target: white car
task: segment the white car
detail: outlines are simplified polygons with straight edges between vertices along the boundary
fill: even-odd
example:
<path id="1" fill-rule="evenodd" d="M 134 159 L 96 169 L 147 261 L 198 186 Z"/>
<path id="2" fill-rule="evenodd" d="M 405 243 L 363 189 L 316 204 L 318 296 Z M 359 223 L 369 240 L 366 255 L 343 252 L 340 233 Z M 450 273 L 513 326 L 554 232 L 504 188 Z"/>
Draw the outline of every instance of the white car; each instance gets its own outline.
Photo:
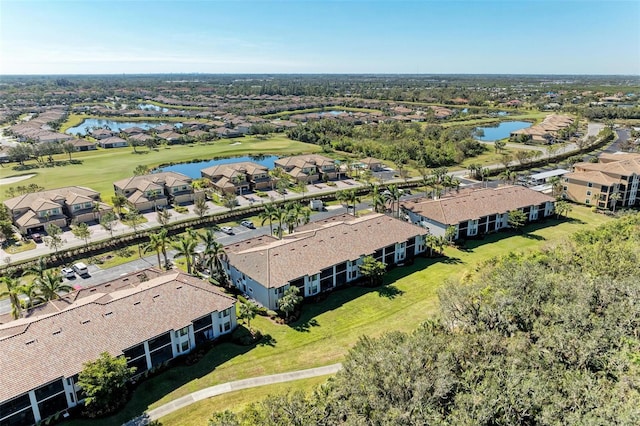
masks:
<path id="1" fill-rule="evenodd" d="M 250 221 L 249 220 L 245 220 L 241 222 L 241 225 L 247 228 L 251 229 L 255 229 L 255 228 L 254 224 Z"/>
<path id="2" fill-rule="evenodd" d="M 231 227 L 225 226 L 220 228 L 221 231 L 229 235 L 234 235 L 233 229 Z"/>
<path id="3" fill-rule="evenodd" d="M 63 278 L 65 278 L 70 279 L 75 278 L 75 272 L 72 268 L 68 268 L 66 267 L 61 269 L 61 274 Z"/>

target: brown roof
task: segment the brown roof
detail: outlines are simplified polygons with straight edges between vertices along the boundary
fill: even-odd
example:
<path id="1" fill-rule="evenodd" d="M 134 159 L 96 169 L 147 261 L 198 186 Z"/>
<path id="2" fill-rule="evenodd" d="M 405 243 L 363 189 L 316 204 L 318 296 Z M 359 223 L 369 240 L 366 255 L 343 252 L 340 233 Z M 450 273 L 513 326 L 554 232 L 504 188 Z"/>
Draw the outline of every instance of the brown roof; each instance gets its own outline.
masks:
<path id="1" fill-rule="evenodd" d="M 522 186 L 504 186 L 497 188 L 488 188 L 452 194 L 437 200 L 415 201 L 410 201 L 402 203 L 403 208 L 446 225 L 455 225 L 462 222 L 494 214 L 507 212 L 533 205 L 539 205 L 546 202 L 555 202 L 554 198 Z"/>
<path id="2" fill-rule="evenodd" d="M 295 167 L 302 168 L 312 166 L 320 166 L 330 164 L 335 164 L 334 160 L 320 155 L 314 154 L 308 154 L 306 155 L 294 156 L 281 158 L 275 161 L 275 165 L 286 168 Z"/>
<path id="3" fill-rule="evenodd" d="M 50 208 L 61 207 L 61 205 L 51 200 L 68 200 L 80 196 L 95 199 L 99 198 L 99 193 L 89 188 L 78 186 L 70 186 L 61 188 L 54 189 L 21 195 L 4 201 L 5 205 L 11 210 L 28 207 L 35 211 L 41 210 L 43 208 L 49 209 Z"/>
<path id="4" fill-rule="evenodd" d="M 170 330 L 176 330 L 189 325 L 191 321 L 214 311 L 220 311 L 233 306 L 235 300 L 220 293 L 213 287 L 198 279 L 179 272 L 171 271 L 140 283 L 134 287 L 120 287 L 111 292 L 103 285 L 96 291 L 86 297 L 82 297 L 65 307 L 60 304 L 62 311 L 17 320 L 0 326 L 0 368 L 3 384 L 0 388 L 0 402 L 12 398 L 63 376 L 70 377 L 81 371 L 85 362 L 99 358 L 99 354 L 106 351 L 115 356 L 121 355 L 123 350 Z"/>
<path id="5" fill-rule="evenodd" d="M 284 286 L 290 281 L 303 276 L 318 273 L 323 269 L 348 260 L 354 260 L 363 255 L 369 255 L 379 249 L 425 233 L 424 229 L 403 221 L 379 214 L 371 214 L 358 218 L 351 218 L 333 223 L 319 223 L 311 229 L 295 233 L 281 240 L 270 237 L 261 237 L 238 242 L 226 247 L 230 264 L 243 273 L 265 286 L 271 288 Z"/>
<path id="6" fill-rule="evenodd" d="M 621 183 L 620 179 L 612 177 L 600 171 L 594 170 L 592 171 L 583 171 L 565 174 L 563 177 L 571 181 L 575 181 L 589 183 L 595 183 L 601 185 L 609 186 L 617 183 Z"/>
<path id="7" fill-rule="evenodd" d="M 187 176 L 180 173 L 169 171 L 149 174 L 147 175 L 135 176 L 115 182 L 114 181 L 114 186 L 122 190 L 129 189 L 137 189 L 143 191 L 147 190 L 150 187 L 157 189 L 162 188 L 163 185 L 174 186 L 181 184 L 191 184 L 192 179 Z"/>
<path id="8" fill-rule="evenodd" d="M 221 176 L 232 177 L 240 171 L 243 171 L 251 175 L 258 173 L 264 173 L 268 172 L 268 168 L 259 164 L 254 162 L 246 161 L 247 162 L 242 162 L 223 164 L 206 168 L 201 170 L 201 175 L 208 177 L 216 177 Z"/>

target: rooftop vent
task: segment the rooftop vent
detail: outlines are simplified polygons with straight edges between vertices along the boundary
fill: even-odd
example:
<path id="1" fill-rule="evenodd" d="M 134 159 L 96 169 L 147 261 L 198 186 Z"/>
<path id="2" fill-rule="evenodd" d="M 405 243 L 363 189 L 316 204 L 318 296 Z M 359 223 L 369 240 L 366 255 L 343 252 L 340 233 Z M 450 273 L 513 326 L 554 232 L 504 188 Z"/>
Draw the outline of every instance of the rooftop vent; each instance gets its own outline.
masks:
<path id="1" fill-rule="evenodd" d="M 31 339 L 33 340 L 30 340 L 26 342 L 25 341 L 25 345 L 30 345 L 36 342 L 36 339 Z"/>
<path id="2" fill-rule="evenodd" d="M 141 302 L 140 301 L 136 301 L 136 303 L 135 301 L 133 305 L 135 306 L 140 304 Z"/>
<path id="3" fill-rule="evenodd" d="M 112 315 L 114 313 L 111 311 L 107 312 L 104 314 L 104 317 L 107 317 Z"/>
<path id="4" fill-rule="evenodd" d="M 55 331 L 51 334 L 53 335 L 57 335 L 61 333 L 61 330 L 59 329 Z"/>
<path id="5" fill-rule="evenodd" d="M 85 324 L 89 323 L 90 321 L 90 319 L 84 319 L 86 320 L 82 320 L 80 323 L 84 325 Z"/>

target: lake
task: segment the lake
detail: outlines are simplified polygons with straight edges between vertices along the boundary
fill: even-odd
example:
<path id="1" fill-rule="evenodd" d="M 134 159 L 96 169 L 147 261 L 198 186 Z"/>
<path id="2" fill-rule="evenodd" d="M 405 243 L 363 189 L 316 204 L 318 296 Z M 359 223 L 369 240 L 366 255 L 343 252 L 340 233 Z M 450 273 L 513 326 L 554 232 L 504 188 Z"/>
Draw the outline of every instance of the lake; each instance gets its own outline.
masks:
<path id="1" fill-rule="evenodd" d="M 86 119 L 78 126 L 67 129 L 66 133 L 75 135 L 79 133 L 84 136 L 87 135 L 88 131 L 93 128 L 105 128 L 106 125 L 110 130 L 118 132 L 128 128 L 139 127 L 146 130 L 152 128 L 165 124 L 164 122 L 147 122 L 143 121 L 135 122 L 117 121 L 102 119 L 95 119 Z"/>
<path id="2" fill-rule="evenodd" d="M 194 179 L 202 177 L 201 176 L 200 170 L 217 165 L 249 161 L 257 163 L 271 169 L 275 167 L 274 162 L 280 157 L 271 155 L 266 155 L 262 156 L 247 156 L 226 158 L 214 159 L 207 161 L 178 164 L 161 168 L 156 171 L 172 171 L 184 174 Z"/>
<path id="3" fill-rule="evenodd" d="M 510 121 L 506 122 L 501 122 L 498 126 L 490 127 L 479 127 L 476 129 L 482 129 L 484 132 L 484 136 L 476 138 L 479 140 L 484 141 L 493 141 L 503 139 L 509 137 L 511 132 L 522 129 L 526 128 L 531 127 L 532 123 L 528 122 L 520 121 Z"/>

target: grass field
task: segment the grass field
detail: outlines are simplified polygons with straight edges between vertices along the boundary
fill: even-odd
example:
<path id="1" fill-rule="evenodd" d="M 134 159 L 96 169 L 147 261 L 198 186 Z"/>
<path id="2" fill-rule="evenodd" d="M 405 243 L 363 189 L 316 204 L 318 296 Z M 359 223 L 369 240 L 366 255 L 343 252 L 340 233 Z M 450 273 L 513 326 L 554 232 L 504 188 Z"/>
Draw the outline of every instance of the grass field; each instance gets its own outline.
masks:
<path id="1" fill-rule="evenodd" d="M 351 287 L 332 293 L 322 302 L 305 305 L 301 319 L 290 326 L 278 325 L 263 317 L 257 317 L 251 324 L 269 338 L 254 347 L 242 347 L 232 344 L 221 344 L 213 349 L 197 365 L 190 367 L 175 367 L 141 384 L 128 405 L 117 416 L 92 422 L 82 421 L 73 424 L 109 425 L 119 424 L 145 411 L 200 389 L 234 380 L 320 366 L 340 362 L 360 335 L 378 336 L 385 332 L 394 330 L 411 331 L 435 313 L 438 307 L 437 290 L 446 281 L 474 271 L 478 264 L 494 257 L 516 251 L 529 251 L 557 242 L 579 229 L 594 227 L 611 219 L 607 216 L 593 213 L 587 208 L 575 205 L 569 220 L 558 221 L 550 218 L 546 223 L 531 225 L 525 228 L 526 235 L 503 233 L 491 235 L 480 241 L 469 242 L 464 250 L 446 248 L 446 258 L 434 259 L 418 258 L 414 265 L 390 270 L 385 279 L 385 286 L 373 289 Z M 187 416 L 188 408 L 179 412 Z"/>
<path id="2" fill-rule="evenodd" d="M 132 176 L 136 165 L 143 164 L 152 168 L 164 163 L 189 161 L 198 159 L 207 160 L 216 157 L 227 157 L 251 154 L 265 154 L 288 155 L 298 153 L 316 152 L 320 150 L 319 146 L 290 140 L 285 135 L 279 135 L 263 140 L 253 137 L 246 137 L 229 140 L 224 139 L 208 144 L 199 144 L 162 146 L 155 150 L 139 149 L 136 155 L 130 147 L 80 152 L 72 154 L 73 160 L 79 160 L 81 164 L 69 164 L 62 166 L 37 168 L 37 163 L 33 160 L 26 162 L 27 167 L 22 170 L 13 170 L 3 169 L 2 178 L 33 173 L 37 175 L 11 186 L 37 184 L 47 189 L 73 185 L 86 186 L 100 192 L 103 200 L 109 201 L 113 193 L 113 182 Z M 65 162 L 69 159 L 65 153 L 54 156 L 55 162 Z M 0 201 L 7 199 L 3 189 L 0 193 Z"/>
<path id="3" fill-rule="evenodd" d="M 211 417 L 212 413 L 228 409 L 235 412 L 242 410 L 245 406 L 251 403 L 260 401 L 270 395 L 275 395 L 298 391 L 309 392 L 317 386 L 325 382 L 329 376 L 319 377 L 274 385 L 270 385 L 233 392 L 197 402 L 191 405 L 186 409 L 175 412 L 160 419 L 163 426 L 202 426 L 206 424 L 207 419 Z"/>

